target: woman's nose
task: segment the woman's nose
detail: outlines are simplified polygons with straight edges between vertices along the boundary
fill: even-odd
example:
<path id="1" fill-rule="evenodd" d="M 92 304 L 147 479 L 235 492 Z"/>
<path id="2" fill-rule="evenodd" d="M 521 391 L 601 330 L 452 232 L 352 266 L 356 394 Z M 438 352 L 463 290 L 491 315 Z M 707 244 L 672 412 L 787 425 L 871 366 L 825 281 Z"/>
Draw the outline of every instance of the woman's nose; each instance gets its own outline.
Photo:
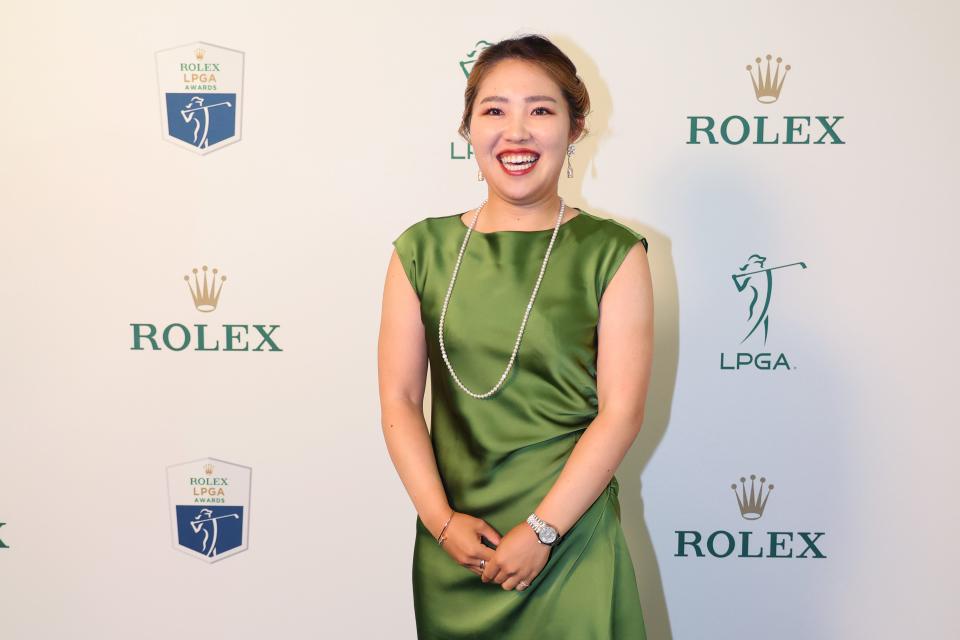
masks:
<path id="1" fill-rule="evenodd" d="M 521 115 L 514 115 L 509 119 L 505 135 L 508 140 L 515 142 L 527 140 L 529 136 L 529 132 L 526 126 L 526 119 Z"/>

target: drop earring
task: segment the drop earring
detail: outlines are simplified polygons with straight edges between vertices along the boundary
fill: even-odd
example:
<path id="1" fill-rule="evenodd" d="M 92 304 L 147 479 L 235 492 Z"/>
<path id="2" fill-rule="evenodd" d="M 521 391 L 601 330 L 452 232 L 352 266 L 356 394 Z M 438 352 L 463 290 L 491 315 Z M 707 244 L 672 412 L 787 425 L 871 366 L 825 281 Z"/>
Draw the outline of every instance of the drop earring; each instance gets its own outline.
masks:
<path id="1" fill-rule="evenodd" d="M 481 170 L 478 169 L 478 178 L 477 176 L 478 181 L 484 181 L 484 177 Z"/>
<path id="2" fill-rule="evenodd" d="M 572 156 L 575 150 L 575 144 L 569 144 L 567 152 L 568 157 L 567 178 L 573 178 L 573 171 L 571 162 Z"/>

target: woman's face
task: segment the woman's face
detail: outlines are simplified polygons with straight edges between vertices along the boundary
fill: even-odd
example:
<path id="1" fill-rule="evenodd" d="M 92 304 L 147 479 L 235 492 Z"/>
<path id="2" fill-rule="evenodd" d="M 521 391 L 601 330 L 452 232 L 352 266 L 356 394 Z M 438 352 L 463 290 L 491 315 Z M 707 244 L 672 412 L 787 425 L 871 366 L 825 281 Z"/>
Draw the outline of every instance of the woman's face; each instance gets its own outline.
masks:
<path id="1" fill-rule="evenodd" d="M 470 129 L 471 143 L 480 168 L 491 190 L 504 199 L 513 202 L 536 200 L 556 193 L 558 177 L 570 142 L 570 124 L 568 107 L 559 87 L 537 64 L 517 59 L 505 59 L 489 70 L 479 87 L 472 111 Z"/>

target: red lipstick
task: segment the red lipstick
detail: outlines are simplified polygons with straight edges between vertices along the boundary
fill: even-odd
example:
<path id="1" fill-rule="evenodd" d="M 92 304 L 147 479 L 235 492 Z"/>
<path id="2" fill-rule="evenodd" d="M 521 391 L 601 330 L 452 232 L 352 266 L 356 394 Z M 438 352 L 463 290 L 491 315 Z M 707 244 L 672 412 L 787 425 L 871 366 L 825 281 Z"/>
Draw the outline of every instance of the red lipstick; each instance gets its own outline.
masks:
<path id="1" fill-rule="evenodd" d="M 531 149 L 525 148 L 512 148 L 500 152 L 497 156 L 500 165 L 508 175 L 517 176 L 522 176 L 532 171 L 540 157 L 539 153 Z"/>

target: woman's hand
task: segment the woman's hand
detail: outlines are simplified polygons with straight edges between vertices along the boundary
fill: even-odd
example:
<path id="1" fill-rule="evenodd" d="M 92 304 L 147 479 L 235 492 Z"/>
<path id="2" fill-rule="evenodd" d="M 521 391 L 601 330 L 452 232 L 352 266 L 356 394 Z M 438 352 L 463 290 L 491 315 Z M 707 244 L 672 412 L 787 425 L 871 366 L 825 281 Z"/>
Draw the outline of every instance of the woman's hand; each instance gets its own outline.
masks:
<path id="1" fill-rule="evenodd" d="M 488 559 L 481 574 L 481 581 L 486 582 L 492 581 L 501 585 L 504 590 L 513 590 L 522 580 L 529 585 L 547 563 L 552 547 L 539 542 L 536 534 L 527 522 L 522 522 L 509 531 L 501 540 L 492 556 L 492 559 Z M 526 586 L 520 586 L 518 590 L 524 590 Z"/>
<path id="2" fill-rule="evenodd" d="M 501 537 L 499 533 L 485 521 L 461 512 L 454 513 L 444 533 L 444 541 L 441 546 L 456 562 L 472 571 L 478 575 L 482 574 L 480 563 L 483 559 L 488 565 L 495 551 L 481 542 L 481 535 L 495 545 L 500 543 Z"/>

